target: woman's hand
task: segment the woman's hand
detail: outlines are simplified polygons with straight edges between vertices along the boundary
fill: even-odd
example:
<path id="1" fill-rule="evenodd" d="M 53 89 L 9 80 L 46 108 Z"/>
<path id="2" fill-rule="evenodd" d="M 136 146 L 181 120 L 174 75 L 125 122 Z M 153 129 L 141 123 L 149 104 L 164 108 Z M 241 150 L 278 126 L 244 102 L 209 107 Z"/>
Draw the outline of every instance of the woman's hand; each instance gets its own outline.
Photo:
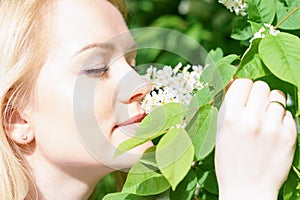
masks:
<path id="1" fill-rule="evenodd" d="M 286 99 L 283 93 L 277 90 L 271 91 L 267 84 L 261 81 L 253 82 L 248 79 L 237 79 L 231 85 L 226 95 L 219 114 L 218 123 L 218 133 L 216 147 L 215 160 L 216 172 L 219 186 L 220 200 L 251 199 L 260 200 L 277 199 L 278 192 L 281 186 L 287 178 L 292 162 L 295 148 L 296 137 L 297 137 L 295 124 L 292 116 L 290 112 L 285 110 Z"/>

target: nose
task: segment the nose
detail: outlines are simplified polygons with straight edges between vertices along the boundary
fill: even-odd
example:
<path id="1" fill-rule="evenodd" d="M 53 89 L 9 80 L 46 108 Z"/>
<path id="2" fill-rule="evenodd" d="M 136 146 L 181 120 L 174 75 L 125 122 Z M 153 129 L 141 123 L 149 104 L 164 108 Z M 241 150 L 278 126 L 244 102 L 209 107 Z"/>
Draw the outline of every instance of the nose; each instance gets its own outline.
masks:
<path id="1" fill-rule="evenodd" d="M 117 85 L 117 90 L 118 94 L 117 95 L 120 102 L 125 103 L 129 103 L 138 102 L 144 98 L 150 92 L 152 88 L 152 84 L 146 80 L 146 79 L 141 76 L 126 63 L 126 65 L 125 69 L 127 69 L 128 70 L 121 70 L 119 71 L 123 71 L 122 75 Z M 124 65 L 123 64 L 123 69 L 124 69 Z"/>

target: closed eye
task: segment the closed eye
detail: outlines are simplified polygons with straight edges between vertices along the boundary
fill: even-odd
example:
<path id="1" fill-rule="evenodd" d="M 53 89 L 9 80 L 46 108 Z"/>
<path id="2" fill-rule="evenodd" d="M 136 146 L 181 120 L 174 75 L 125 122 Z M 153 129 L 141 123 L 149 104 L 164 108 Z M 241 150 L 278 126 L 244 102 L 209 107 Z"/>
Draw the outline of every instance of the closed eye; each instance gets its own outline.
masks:
<path id="1" fill-rule="evenodd" d="M 109 74 L 108 75 L 109 69 L 108 65 L 103 67 L 95 68 L 87 69 L 83 70 L 82 73 L 83 74 L 89 77 L 94 78 L 98 78 L 103 79 L 108 78 Z"/>

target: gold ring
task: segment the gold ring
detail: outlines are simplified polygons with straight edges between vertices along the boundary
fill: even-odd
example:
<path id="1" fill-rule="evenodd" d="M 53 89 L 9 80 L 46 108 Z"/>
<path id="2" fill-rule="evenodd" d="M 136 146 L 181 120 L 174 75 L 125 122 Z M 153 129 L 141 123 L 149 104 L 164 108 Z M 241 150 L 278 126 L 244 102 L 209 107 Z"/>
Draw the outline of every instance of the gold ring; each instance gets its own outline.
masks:
<path id="1" fill-rule="evenodd" d="M 282 102 L 278 101 L 270 101 L 270 103 L 268 104 L 275 103 L 279 105 L 280 105 L 285 111 L 286 107 Z"/>

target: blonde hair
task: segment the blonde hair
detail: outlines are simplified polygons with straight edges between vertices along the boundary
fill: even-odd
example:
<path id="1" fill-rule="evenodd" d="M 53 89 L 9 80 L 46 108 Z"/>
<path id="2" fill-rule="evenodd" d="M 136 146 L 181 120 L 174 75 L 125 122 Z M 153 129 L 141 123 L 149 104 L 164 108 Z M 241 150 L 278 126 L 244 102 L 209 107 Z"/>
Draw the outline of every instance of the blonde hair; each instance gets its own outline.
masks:
<path id="1" fill-rule="evenodd" d="M 49 38 L 46 37 L 47 33 L 47 27 L 44 22 L 44 8 L 47 1 L 43 0 L 0 0 L 0 105 L 2 109 L 0 117 L 0 199 L 7 200 L 5 199 L 22 200 L 29 198 L 28 193 L 34 186 L 28 167 L 23 156 L 22 148 L 18 145 L 13 143 L 6 135 L 6 125 L 9 124 L 12 115 L 30 102 L 32 87 L 39 71 L 47 56 Z M 109 0 L 112 4 L 116 6 L 125 18 L 127 9 L 124 0 Z"/>

